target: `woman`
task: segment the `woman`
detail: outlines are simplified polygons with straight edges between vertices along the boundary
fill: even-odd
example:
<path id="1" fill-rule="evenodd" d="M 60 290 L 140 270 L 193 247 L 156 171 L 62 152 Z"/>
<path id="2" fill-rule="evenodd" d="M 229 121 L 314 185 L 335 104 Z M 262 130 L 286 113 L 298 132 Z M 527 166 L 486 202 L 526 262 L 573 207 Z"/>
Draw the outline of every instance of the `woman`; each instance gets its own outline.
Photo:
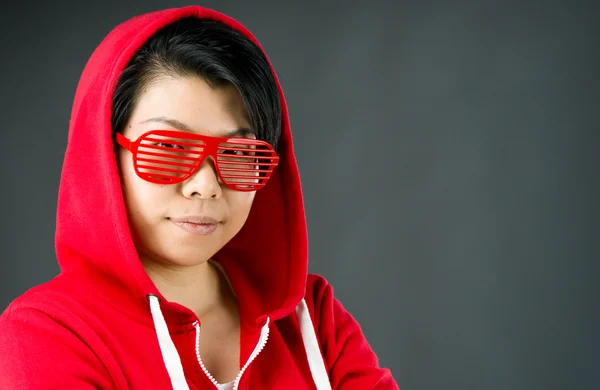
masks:
<path id="1" fill-rule="evenodd" d="M 398 389 L 388 369 L 382 369 L 355 320 L 332 295 L 332 289 L 323 277 L 307 274 L 307 235 L 300 183 L 284 97 L 271 65 L 251 33 L 233 19 L 212 10 L 194 6 L 141 15 L 116 27 L 95 50 L 83 73 L 75 97 L 59 194 L 55 247 L 62 274 L 46 284 L 35 287 L 13 302 L 0 318 L 0 389 L 209 389 Z"/>

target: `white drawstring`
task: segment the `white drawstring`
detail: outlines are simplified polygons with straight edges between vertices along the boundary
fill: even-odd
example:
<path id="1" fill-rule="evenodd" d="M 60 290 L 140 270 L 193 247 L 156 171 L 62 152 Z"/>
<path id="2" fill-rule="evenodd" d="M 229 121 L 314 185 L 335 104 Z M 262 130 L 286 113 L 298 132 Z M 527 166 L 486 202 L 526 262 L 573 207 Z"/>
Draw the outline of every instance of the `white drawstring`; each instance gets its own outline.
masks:
<path id="1" fill-rule="evenodd" d="M 151 312 L 163 359 L 174 390 L 189 390 L 180 357 L 172 340 L 165 320 L 162 314 L 158 298 L 153 295 L 148 295 Z"/>
<path id="2" fill-rule="evenodd" d="M 163 359 L 174 390 L 189 390 L 180 357 L 170 335 L 167 325 L 160 308 L 158 297 L 148 294 L 151 312 Z M 299 324 L 310 370 L 317 390 L 331 390 L 327 369 L 321 354 L 319 345 L 309 312 L 304 298 L 296 308 L 296 314 Z M 233 384 L 236 389 L 242 375 L 249 365 L 263 349 L 267 341 L 269 333 L 269 319 L 261 331 L 261 336 L 258 344 Z M 196 348 L 199 356 L 199 324 L 195 324 L 197 333 Z M 201 368 L 208 374 L 204 367 Z"/>
<path id="3" fill-rule="evenodd" d="M 304 299 L 302 299 L 296 308 L 296 312 L 309 365 L 313 380 L 318 390 L 332 390 L 325 363 L 322 356 L 314 328 L 307 305 Z"/>

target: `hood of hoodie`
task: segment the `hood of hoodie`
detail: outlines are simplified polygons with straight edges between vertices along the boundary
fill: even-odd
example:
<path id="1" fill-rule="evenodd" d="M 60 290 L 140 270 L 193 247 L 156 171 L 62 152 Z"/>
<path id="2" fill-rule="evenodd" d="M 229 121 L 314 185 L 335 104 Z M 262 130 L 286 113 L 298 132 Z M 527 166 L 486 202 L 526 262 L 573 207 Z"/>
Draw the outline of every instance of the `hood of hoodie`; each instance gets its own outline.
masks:
<path id="1" fill-rule="evenodd" d="M 133 18 L 119 25 L 110 32 L 95 50 L 85 67 L 78 85 L 72 110 L 67 144 L 59 190 L 55 243 L 58 261 L 63 274 L 82 272 L 95 277 L 99 284 L 111 290 L 111 298 L 120 293 L 119 305 L 129 302 L 134 307 L 144 307 L 143 311 L 131 311 L 149 316 L 147 294 L 153 294 L 159 298 L 166 317 L 190 316 L 190 311 L 173 302 L 168 302 L 158 290 L 145 271 L 137 254 L 128 222 L 115 154 L 111 125 L 112 99 L 120 74 L 139 48 L 159 29 L 179 19 L 187 17 L 207 18 L 222 22 L 240 32 L 262 48 L 251 32 L 232 18 L 213 10 L 197 6 L 191 6 L 150 13 Z M 263 324 L 268 316 L 275 321 L 292 313 L 305 294 L 308 263 L 308 250 L 306 224 L 299 174 L 294 152 L 286 102 L 276 74 L 271 65 L 271 70 L 277 82 L 282 104 L 282 126 L 278 149 L 280 162 L 266 186 L 257 192 L 250 214 L 242 230 L 221 250 L 213 258 L 223 268 L 237 297 L 242 319 L 256 326 Z"/>

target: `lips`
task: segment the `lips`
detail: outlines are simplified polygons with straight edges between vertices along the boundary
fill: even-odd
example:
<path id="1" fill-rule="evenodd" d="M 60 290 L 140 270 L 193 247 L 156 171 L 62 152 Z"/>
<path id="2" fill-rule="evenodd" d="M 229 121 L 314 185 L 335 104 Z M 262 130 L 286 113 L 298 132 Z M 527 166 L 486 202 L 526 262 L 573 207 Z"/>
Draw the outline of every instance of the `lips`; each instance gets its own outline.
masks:
<path id="1" fill-rule="evenodd" d="M 170 218 L 171 222 L 185 231 L 189 233 L 201 235 L 208 235 L 214 232 L 220 225 L 220 221 L 214 218 L 206 216 L 188 216 L 190 217 L 174 218 Z"/>
<path id="2" fill-rule="evenodd" d="M 206 216 L 190 216 L 186 217 L 176 218 L 171 218 L 169 219 L 175 223 L 186 223 L 202 225 L 209 225 L 218 224 L 221 222 L 220 221 L 214 218 Z"/>

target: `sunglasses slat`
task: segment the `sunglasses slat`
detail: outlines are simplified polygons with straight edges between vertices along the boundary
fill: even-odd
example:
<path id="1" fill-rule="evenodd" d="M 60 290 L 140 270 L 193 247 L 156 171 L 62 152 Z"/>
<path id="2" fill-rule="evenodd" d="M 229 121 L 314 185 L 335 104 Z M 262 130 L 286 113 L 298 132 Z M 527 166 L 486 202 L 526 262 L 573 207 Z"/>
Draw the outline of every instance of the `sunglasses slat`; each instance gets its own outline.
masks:
<path id="1" fill-rule="evenodd" d="M 165 158 L 170 159 L 188 160 L 192 161 L 196 161 L 198 157 L 188 157 L 180 156 L 165 154 L 149 152 L 140 151 L 138 150 L 137 154 L 147 155 L 152 156 Z"/>
<path id="2" fill-rule="evenodd" d="M 259 155 L 243 156 L 230 155 L 226 154 L 218 153 L 218 157 L 225 158 L 230 158 L 249 159 L 265 159 L 272 160 L 276 158 L 273 156 L 263 156 Z"/>
<path id="3" fill-rule="evenodd" d="M 138 148 L 142 148 L 144 147 L 152 149 L 163 150 L 171 152 L 177 152 L 185 150 L 186 152 L 190 152 L 196 154 L 201 154 L 204 147 L 204 145 L 197 145 L 193 148 L 202 150 L 197 151 L 193 149 L 175 149 L 171 147 L 161 146 L 155 144 L 151 144 L 141 143 Z M 163 140 L 159 143 L 171 144 L 179 146 L 184 146 L 177 142 L 172 140 Z"/>
<path id="4" fill-rule="evenodd" d="M 177 149 L 165 147 L 157 147 L 159 146 L 152 147 L 141 145 L 138 149 L 138 153 L 165 156 L 175 156 L 183 154 L 189 154 L 198 156 L 202 154 L 202 151 L 197 151 L 185 150 L 185 151 Z M 157 150 L 167 151 L 173 154 L 165 154 L 148 151 L 142 150 L 140 149 L 147 147 L 148 149 Z M 190 158 L 196 158 L 195 156 Z"/>
<path id="5" fill-rule="evenodd" d="M 183 170 L 179 170 L 161 167 L 151 166 L 139 165 L 138 163 L 138 169 L 146 169 L 154 171 L 166 172 L 170 172 L 184 174 L 184 175 L 189 173 L 190 171 L 189 169 L 184 171 Z"/>
<path id="6" fill-rule="evenodd" d="M 226 168 L 221 168 L 220 171 L 223 172 L 246 172 L 261 173 L 265 173 L 273 171 L 270 169 L 244 169 Z"/>
<path id="7" fill-rule="evenodd" d="M 193 164 L 189 164 L 181 163 L 174 161 L 167 161 L 152 159 L 148 159 L 139 157 L 138 156 L 137 161 L 154 163 L 159 164 L 175 166 L 185 167 L 192 168 L 196 166 Z"/>
<path id="8" fill-rule="evenodd" d="M 224 165 L 234 165 L 259 166 L 273 166 L 278 165 L 275 163 L 267 163 L 251 161 L 239 161 L 223 160 L 219 160 L 219 164 Z M 255 160 L 253 159 L 247 159 L 250 160 Z"/>
<path id="9" fill-rule="evenodd" d="M 173 181 L 179 179 L 179 177 L 178 176 L 168 175 L 164 175 L 157 173 L 152 173 L 140 172 L 141 175 L 147 177 L 154 177 L 168 179 L 169 181 Z"/>
<path id="10" fill-rule="evenodd" d="M 182 146 L 188 146 L 198 148 L 205 147 L 203 142 L 196 143 L 192 143 L 179 141 L 179 139 L 183 140 L 185 138 L 174 139 L 171 137 L 163 139 L 158 139 L 146 136 L 148 137 L 143 138 L 141 142 L 146 141 L 160 143 L 169 143 L 176 144 Z M 140 143 L 140 146 L 153 147 L 158 148 L 162 148 L 157 145 L 148 144 L 144 144 Z"/>
<path id="11" fill-rule="evenodd" d="M 223 179 L 236 179 L 255 180 L 259 180 L 264 177 L 257 176 L 239 175 L 222 175 Z"/>

